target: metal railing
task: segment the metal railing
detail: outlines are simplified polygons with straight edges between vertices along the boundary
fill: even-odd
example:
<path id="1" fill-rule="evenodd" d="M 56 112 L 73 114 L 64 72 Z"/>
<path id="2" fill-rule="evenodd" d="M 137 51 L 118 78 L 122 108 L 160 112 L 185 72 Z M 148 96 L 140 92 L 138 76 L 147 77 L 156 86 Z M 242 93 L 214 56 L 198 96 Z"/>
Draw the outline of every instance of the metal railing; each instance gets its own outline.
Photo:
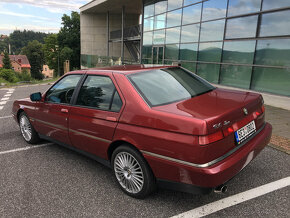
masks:
<path id="1" fill-rule="evenodd" d="M 140 39 L 141 35 L 141 31 L 142 25 L 140 24 L 138 25 L 124 28 L 124 40 L 133 39 Z M 122 31 L 121 29 L 119 30 L 111 31 L 110 34 L 110 40 L 121 40 L 122 36 Z"/>

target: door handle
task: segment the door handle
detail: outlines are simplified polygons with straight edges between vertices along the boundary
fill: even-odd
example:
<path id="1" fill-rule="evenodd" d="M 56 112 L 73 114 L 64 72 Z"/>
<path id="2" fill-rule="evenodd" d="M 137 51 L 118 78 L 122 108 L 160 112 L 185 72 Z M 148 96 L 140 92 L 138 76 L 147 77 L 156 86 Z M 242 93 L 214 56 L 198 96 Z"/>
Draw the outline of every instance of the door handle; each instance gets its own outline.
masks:
<path id="1" fill-rule="evenodd" d="M 63 113 L 68 113 L 68 109 L 66 109 L 62 108 L 61 111 Z"/>
<path id="2" fill-rule="evenodd" d="M 116 122 L 117 120 L 117 118 L 113 117 L 106 117 L 106 120 L 109 121 Z"/>

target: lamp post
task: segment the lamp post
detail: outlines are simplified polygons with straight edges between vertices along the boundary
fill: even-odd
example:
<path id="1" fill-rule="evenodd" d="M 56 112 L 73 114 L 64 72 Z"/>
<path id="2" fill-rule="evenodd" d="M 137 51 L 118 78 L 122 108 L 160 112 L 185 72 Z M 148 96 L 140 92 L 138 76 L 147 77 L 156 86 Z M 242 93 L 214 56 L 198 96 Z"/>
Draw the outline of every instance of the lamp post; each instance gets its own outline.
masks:
<path id="1" fill-rule="evenodd" d="M 57 45 L 55 45 L 56 50 L 58 53 L 58 76 L 60 76 L 60 66 L 59 61 L 60 63 L 59 56 L 59 46 Z"/>

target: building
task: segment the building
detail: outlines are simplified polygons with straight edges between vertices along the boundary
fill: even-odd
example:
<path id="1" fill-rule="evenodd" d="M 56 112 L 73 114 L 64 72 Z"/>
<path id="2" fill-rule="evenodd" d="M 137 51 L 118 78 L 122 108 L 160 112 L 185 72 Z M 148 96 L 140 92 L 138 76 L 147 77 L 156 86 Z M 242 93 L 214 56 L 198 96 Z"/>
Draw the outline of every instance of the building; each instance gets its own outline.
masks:
<path id="1" fill-rule="evenodd" d="M 54 70 L 51 70 L 48 65 L 43 65 L 43 68 L 42 73 L 45 79 L 46 78 L 53 78 L 54 72 Z"/>
<path id="2" fill-rule="evenodd" d="M 100 64 L 140 63 L 149 64 L 169 64 L 178 63 L 200 76 L 213 83 L 240 88 L 272 93 L 280 95 L 290 96 L 290 0 L 284 0 L 179 0 L 156 0 L 152 1 L 146 0 L 95 0 L 80 8 L 81 12 L 81 67 L 94 67 Z"/>
<path id="3" fill-rule="evenodd" d="M 29 61 L 26 55 L 9 55 L 10 60 L 11 62 L 12 68 L 15 72 L 19 72 L 20 73 L 26 70 L 30 75 L 31 67 Z M 3 61 L 4 54 L 1 54 L 0 57 L 0 68 L 3 68 Z"/>

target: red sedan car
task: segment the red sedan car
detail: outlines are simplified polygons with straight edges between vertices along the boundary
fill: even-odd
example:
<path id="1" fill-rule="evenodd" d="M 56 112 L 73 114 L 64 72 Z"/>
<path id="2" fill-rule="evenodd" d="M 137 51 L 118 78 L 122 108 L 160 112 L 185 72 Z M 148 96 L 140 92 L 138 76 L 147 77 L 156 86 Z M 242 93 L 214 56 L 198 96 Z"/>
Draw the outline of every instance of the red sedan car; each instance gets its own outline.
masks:
<path id="1" fill-rule="evenodd" d="M 152 192 L 158 186 L 193 193 L 207 193 L 214 189 L 225 192 L 225 183 L 237 174 L 269 143 L 272 130 L 271 124 L 265 122 L 265 116 L 262 96 L 254 93 L 228 90 L 215 87 L 196 75 L 180 67 L 169 66 L 155 67 L 149 67 L 142 65 L 133 65 L 77 71 L 66 74 L 44 93 L 34 93 L 27 99 L 14 101 L 13 114 L 20 127 L 23 138 L 29 143 L 37 143 L 40 138 L 51 141 L 75 150 L 87 155 L 112 168 L 116 179 L 122 190 L 129 195 L 138 198 L 143 198 Z"/>

